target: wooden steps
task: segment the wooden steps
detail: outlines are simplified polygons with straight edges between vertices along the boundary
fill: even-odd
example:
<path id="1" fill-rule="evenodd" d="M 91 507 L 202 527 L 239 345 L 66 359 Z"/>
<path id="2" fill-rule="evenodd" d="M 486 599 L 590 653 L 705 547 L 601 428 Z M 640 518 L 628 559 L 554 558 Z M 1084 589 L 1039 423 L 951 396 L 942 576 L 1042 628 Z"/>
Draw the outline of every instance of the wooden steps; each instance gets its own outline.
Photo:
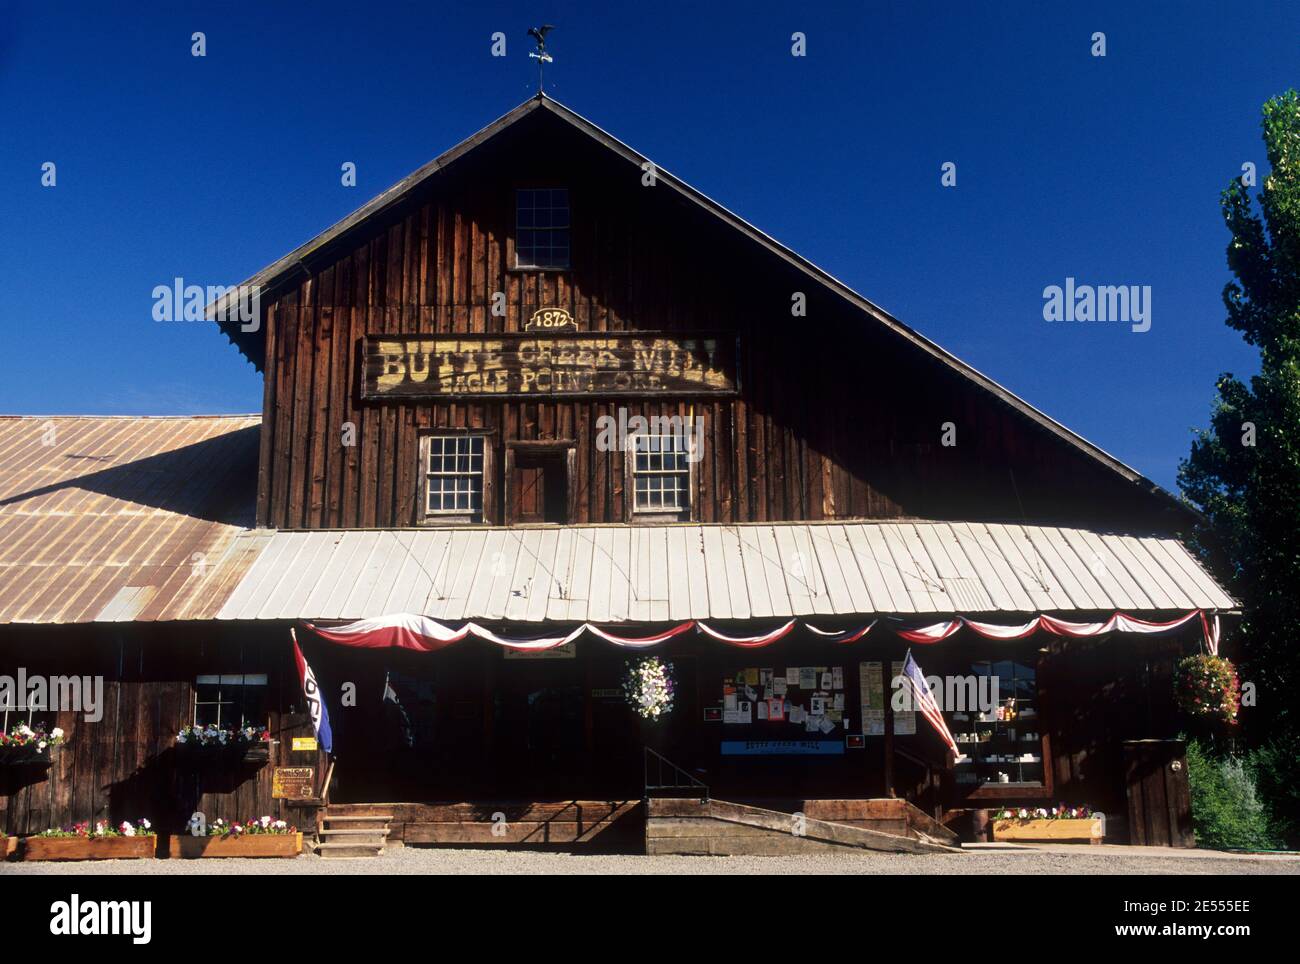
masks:
<path id="1" fill-rule="evenodd" d="M 324 859 L 331 859 L 353 857 L 372 858 L 383 854 L 390 832 L 391 814 L 366 809 L 362 812 L 353 812 L 346 808 L 329 807 L 321 814 L 318 832 L 320 840 L 316 847 L 317 854 Z"/>
<path id="2" fill-rule="evenodd" d="M 946 839 L 907 827 L 906 815 L 895 833 L 852 824 L 817 819 L 805 811 L 793 814 L 723 801 L 660 798 L 647 801 L 646 848 L 647 854 L 716 855 L 755 855 L 772 856 L 815 853 L 844 853 L 856 850 L 902 853 L 960 853 L 950 832 Z M 870 801 L 846 801 L 861 804 Z"/>

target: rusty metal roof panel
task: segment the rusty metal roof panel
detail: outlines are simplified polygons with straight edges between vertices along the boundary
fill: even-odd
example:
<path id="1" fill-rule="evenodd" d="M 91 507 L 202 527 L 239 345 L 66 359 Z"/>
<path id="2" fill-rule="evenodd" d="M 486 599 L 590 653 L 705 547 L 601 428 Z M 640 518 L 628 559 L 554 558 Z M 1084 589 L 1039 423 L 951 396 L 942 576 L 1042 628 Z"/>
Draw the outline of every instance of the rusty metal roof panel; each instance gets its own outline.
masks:
<path id="1" fill-rule="evenodd" d="M 260 545 L 235 542 L 253 523 L 260 416 L 195 417 L 0 417 L 0 623 L 71 623 L 212 618 L 254 560 Z"/>

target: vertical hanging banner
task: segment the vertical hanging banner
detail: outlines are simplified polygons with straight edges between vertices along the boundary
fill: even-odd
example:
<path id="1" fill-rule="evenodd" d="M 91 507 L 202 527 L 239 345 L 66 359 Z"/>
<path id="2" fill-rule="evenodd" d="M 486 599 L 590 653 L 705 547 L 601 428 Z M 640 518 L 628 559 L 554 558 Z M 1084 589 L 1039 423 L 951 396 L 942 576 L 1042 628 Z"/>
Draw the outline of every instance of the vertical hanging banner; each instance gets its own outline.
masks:
<path id="1" fill-rule="evenodd" d="M 300 648 L 294 630 L 290 629 L 296 664 L 300 681 L 314 730 L 321 747 L 328 754 L 332 753 L 332 734 L 326 708 L 315 677 Z"/>

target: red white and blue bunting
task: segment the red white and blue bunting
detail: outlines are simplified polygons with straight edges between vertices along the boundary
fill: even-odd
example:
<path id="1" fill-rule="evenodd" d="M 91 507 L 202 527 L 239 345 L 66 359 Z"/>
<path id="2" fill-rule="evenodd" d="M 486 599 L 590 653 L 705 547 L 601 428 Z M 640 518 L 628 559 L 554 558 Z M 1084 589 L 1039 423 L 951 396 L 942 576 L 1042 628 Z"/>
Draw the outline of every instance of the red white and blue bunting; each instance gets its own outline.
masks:
<path id="1" fill-rule="evenodd" d="M 415 614 L 398 614 L 324 628 L 307 622 L 304 626 L 320 637 L 333 643 L 362 648 L 396 648 L 419 652 L 434 652 L 472 636 L 517 651 L 542 651 L 560 647 L 588 634 L 620 648 L 636 650 L 658 646 L 693 629 L 726 645 L 747 649 L 767 647 L 790 634 L 801 623 L 806 631 L 830 643 L 851 644 L 864 638 L 881 623 L 878 619 L 854 629 L 826 630 L 793 618 L 769 632 L 753 635 L 729 635 L 699 620 L 689 620 L 647 636 L 625 636 L 586 622 L 560 635 L 528 637 L 505 637 L 471 621 L 456 630 L 428 617 Z M 1104 622 L 1080 623 L 1041 614 L 1022 624 L 1004 625 L 980 622 L 959 617 L 925 626 L 891 629 L 898 636 L 911 643 L 926 645 L 942 642 L 965 628 L 984 638 L 1002 641 L 1022 640 L 1042 631 L 1059 637 L 1078 638 L 1097 637 L 1112 633 L 1153 634 L 1172 632 L 1199 618 L 1207 648 L 1217 655 L 1219 639 L 1218 616 L 1194 610 L 1169 621 L 1155 622 L 1117 612 Z"/>

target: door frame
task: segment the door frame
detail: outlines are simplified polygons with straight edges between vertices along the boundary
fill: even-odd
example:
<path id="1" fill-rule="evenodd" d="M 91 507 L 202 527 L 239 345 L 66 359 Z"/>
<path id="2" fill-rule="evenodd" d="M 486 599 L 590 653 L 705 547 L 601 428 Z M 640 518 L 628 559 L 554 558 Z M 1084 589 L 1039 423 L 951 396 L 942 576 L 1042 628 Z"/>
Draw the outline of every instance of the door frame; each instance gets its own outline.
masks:
<path id="1" fill-rule="evenodd" d="M 505 442 L 504 473 L 504 525 L 520 524 L 517 518 L 513 497 L 514 478 L 516 465 L 515 452 L 522 451 L 531 454 L 546 455 L 559 454 L 564 456 L 565 478 L 565 508 L 568 525 L 576 524 L 575 514 L 576 510 L 576 442 L 572 439 L 552 440 L 512 440 Z"/>

